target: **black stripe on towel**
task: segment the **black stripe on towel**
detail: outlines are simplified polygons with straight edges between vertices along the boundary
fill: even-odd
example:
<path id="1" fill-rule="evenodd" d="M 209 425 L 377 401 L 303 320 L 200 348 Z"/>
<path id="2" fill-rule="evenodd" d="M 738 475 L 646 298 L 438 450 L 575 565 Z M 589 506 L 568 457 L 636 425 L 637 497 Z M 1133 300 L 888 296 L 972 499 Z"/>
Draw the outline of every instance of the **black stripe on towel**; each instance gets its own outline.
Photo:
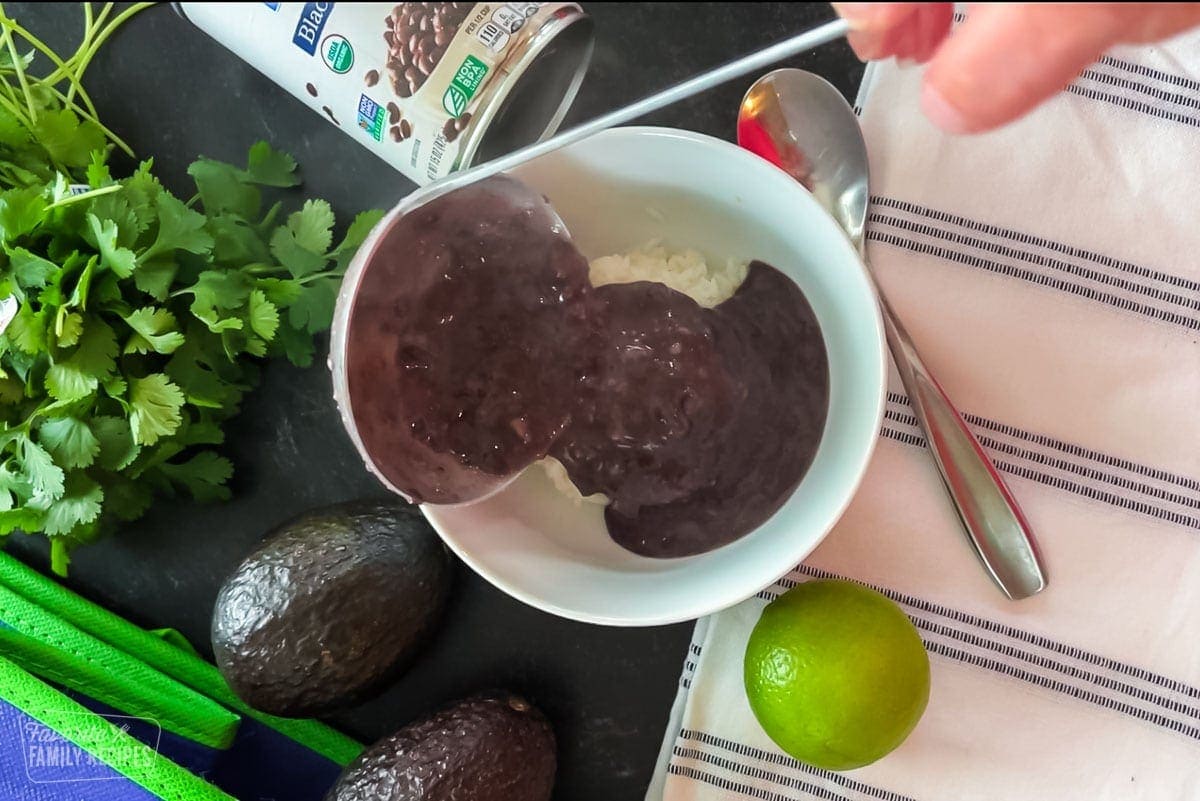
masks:
<path id="1" fill-rule="evenodd" d="M 768 782 L 789 790 L 803 792 L 825 801 L 850 801 L 851 797 L 837 790 L 779 774 L 695 749 L 689 749 L 676 745 L 674 749 L 674 757 L 703 762 L 726 771 L 739 774 L 758 781 Z"/>
<path id="2" fill-rule="evenodd" d="M 741 756 L 807 773 L 825 780 L 830 781 L 857 793 L 886 801 L 915 801 L 911 797 L 860 782 L 844 774 L 818 768 L 799 761 L 783 753 L 767 751 L 698 730 L 681 729 L 679 737 L 711 747 L 719 748 Z"/>
<path id="3" fill-rule="evenodd" d="M 1101 469 L 998 440 L 980 432 L 975 432 L 980 443 L 989 449 L 1050 468 L 1064 471 L 1092 480 L 1142 494 L 1165 501 L 1200 510 L 1200 498 L 1182 494 L 1106 472 Z M 920 426 L 916 415 L 888 408 L 883 412 L 886 420 L 916 428 Z"/>
<path id="4" fill-rule="evenodd" d="M 796 797 L 767 791 L 730 781 L 696 769 L 671 763 L 667 768 L 668 774 L 675 775 L 691 780 L 705 783 L 722 790 L 739 794 L 748 798 L 759 799 L 759 801 L 796 801 Z"/>
<path id="5" fill-rule="evenodd" d="M 1096 265 L 1142 278 L 1169 284 L 1194 292 L 1200 292 L 1200 282 L 1149 268 L 1089 250 L 1069 245 L 1024 232 L 987 223 L 891 197 L 883 196 L 871 196 L 871 205 L 894 209 L 997 238 L 1007 239 L 1027 247 L 1032 247 L 1085 261 L 1090 261 Z"/>
<path id="6" fill-rule="evenodd" d="M 868 224 L 896 229 L 912 234 L 933 238 L 949 243 L 983 251 L 1030 266 L 1056 270 L 1067 275 L 1112 287 L 1121 291 L 1180 307 L 1184 314 L 1200 310 L 1200 293 L 1190 297 L 1138 282 L 1124 275 L 1101 271 L 1009 245 L 986 240 L 935 225 L 872 212 L 868 219 Z"/>
<path id="7" fill-rule="evenodd" d="M 1068 454 L 1077 458 L 1099 463 L 1118 469 L 1134 473 L 1165 483 L 1169 483 L 1200 493 L 1200 481 L 1128 460 L 1116 457 L 1042 434 L 1030 432 L 987 418 L 971 414 L 964 414 L 964 418 L 972 425 Z M 889 391 L 886 397 L 889 402 L 912 407 L 909 398 L 901 393 Z"/>
<path id="8" fill-rule="evenodd" d="M 822 569 L 803 564 L 798 566 L 795 571 L 813 578 L 852 580 L 876 590 L 895 601 L 925 613 L 935 615 L 1015 640 L 1151 684 L 1193 698 L 1200 699 L 1200 688 L 1161 675 L 1138 666 L 1116 660 L 1056 641 L 1044 636 L 900 592 L 867 582 L 863 582 Z M 799 582 L 786 578 L 777 583 L 782 587 L 794 586 Z"/>
<path id="9" fill-rule="evenodd" d="M 1169 73 L 1141 64 L 1120 59 L 1106 54 L 1099 59 L 1099 63 L 1124 70 L 1131 73 L 1194 91 L 1200 92 L 1200 82 L 1185 76 Z"/>
<path id="10" fill-rule="evenodd" d="M 1071 84 L 1064 90 L 1070 93 L 1093 101 L 1104 102 L 1149 116 L 1194 127 L 1200 127 L 1200 117 L 1191 115 L 1154 105 L 1150 103 L 1075 84 Z"/>
<path id="11" fill-rule="evenodd" d="M 867 239 L 918 253 L 1016 278 L 1076 295 L 1117 308 L 1193 330 L 1200 330 L 1200 318 L 1185 315 L 1123 298 L 1057 277 L 1039 273 L 1028 269 L 958 252 L 948 248 L 915 241 L 872 229 L 867 232 Z"/>

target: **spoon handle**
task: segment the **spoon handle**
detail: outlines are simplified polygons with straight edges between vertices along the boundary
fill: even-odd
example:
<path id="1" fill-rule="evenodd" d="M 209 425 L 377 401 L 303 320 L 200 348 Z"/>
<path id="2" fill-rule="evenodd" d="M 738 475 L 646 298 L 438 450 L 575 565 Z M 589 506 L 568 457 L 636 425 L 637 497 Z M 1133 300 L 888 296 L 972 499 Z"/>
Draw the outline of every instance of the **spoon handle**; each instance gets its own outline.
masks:
<path id="1" fill-rule="evenodd" d="M 1047 576 L 1030 528 L 1002 478 L 941 387 L 926 367 L 910 337 L 876 283 L 888 343 L 917 419 L 925 433 L 938 468 L 973 546 L 986 569 L 1005 594 L 1014 601 L 1031 596 L 1046 588 Z"/>
<path id="2" fill-rule="evenodd" d="M 713 69 L 699 74 L 654 94 L 585 122 L 550 138 L 535 143 L 441 179 L 438 183 L 439 193 L 455 189 L 511 169 L 537 157 L 577 142 L 609 128 L 627 123 L 719 85 L 750 73 L 784 59 L 810 50 L 844 36 L 849 32 L 849 24 L 841 18 L 829 21 Z"/>

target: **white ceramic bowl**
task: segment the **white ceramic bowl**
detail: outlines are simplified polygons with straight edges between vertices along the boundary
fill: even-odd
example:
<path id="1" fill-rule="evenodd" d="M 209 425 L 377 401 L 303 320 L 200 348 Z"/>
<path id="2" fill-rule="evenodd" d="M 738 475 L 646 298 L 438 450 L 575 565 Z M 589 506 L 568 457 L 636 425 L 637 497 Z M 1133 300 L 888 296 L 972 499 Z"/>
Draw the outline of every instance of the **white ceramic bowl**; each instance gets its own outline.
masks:
<path id="1" fill-rule="evenodd" d="M 574 503 L 556 491 L 540 468 L 534 468 L 488 499 L 463 506 L 423 506 L 424 514 L 452 550 L 482 576 L 512 596 L 547 612 L 581 621 L 614 625 L 657 625 L 691 619 L 728 607 L 771 584 L 809 554 L 838 520 L 862 478 L 875 443 L 882 413 L 886 373 L 882 328 L 876 302 L 860 262 L 841 230 L 798 183 L 776 167 L 729 143 L 694 133 L 658 128 L 636 127 L 610 130 L 521 167 L 513 174 L 548 196 L 587 258 L 627 251 L 653 238 L 672 246 L 697 248 L 711 259 L 763 260 L 790 275 L 802 288 L 818 318 L 826 342 L 830 367 L 830 408 L 823 439 L 809 471 L 788 501 L 762 526 L 734 543 L 702 555 L 666 560 L 643 558 L 618 547 L 606 534 L 601 507 Z M 347 402 L 342 368 L 346 321 L 363 265 L 390 219 L 423 202 L 429 191 L 420 189 L 402 202 L 361 248 L 345 279 L 335 318 L 331 356 L 335 392 L 348 432 L 363 453 Z"/>

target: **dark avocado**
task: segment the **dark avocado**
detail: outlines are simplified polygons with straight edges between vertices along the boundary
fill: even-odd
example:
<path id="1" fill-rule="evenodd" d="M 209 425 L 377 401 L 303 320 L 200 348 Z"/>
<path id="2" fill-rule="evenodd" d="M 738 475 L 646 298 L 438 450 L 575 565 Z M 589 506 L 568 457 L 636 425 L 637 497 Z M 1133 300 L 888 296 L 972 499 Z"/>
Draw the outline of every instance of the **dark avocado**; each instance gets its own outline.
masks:
<path id="1" fill-rule="evenodd" d="M 324 713 L 354 704 L 376 693 L 407 667 L 440 618 L 452 580 L 452 558 L 416 507 L 398 500 L 354 502 L 315 510 L 280 526 L 241 564 L 220 589 L 213 616 L 212 641 L 217 664 L 232 689 L 251 706 L 275 715 L 300 717 Z"/>
<path id="2" fill-rule="evenodd" d="M 544 716 L 526 700 L 508 693 L 492 692 L 462 700 L 408 726 L 372 745 L 350 764 L 327 795 L 324 801 L 548 801 L 551 796 L 556 766 L 555 740 L 552 728 Z"/>

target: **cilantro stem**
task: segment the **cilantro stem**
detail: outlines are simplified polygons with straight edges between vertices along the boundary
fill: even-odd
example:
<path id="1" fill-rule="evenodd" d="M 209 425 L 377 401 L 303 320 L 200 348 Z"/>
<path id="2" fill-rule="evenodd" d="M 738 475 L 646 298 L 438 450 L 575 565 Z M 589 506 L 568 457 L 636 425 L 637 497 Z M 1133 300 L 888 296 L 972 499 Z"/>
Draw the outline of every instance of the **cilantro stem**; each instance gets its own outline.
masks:
<path id="1" fill-rule="evenodd" d="M 94 22 L 91 2 L 83 2 L 84 18 L 84 31 L 81 43 L 89 41 L 94 32 Z M 75 87 L 73 83 L 67 94 L 67 103 L 73 102 Z"/>
<path id="2" fill-rule="evenodd" d="M 33 34 L 13 20 L 8 20 L 7 25 L 59 68 L 56 72 L 63 71 L 63 78 L 69 82 L 68 92 L 65 96 L 53 89 L 59 81 L 51 82 L 48 78 L 42 79 L 42 83 L 53 90 L 71 106 L 78 108 L 73 99 L 74 92 L 78 89 L 79 96 L 90 114 L 95 117 L 97 113 L 93 103 L 82 86 L 76 72 L 67 67 L 66 63 L 52 50 Z"/>
<path id="3" fill-rule="evenodd" d="M 329 270 L 311 274 L 302 278 L 297 279 L 297 283 L 301 285 L 305 285 L 319 279 L 333 277 L 342 277 L 342 272 L 338 270 Z"/>
<path id="4" fill-rule="evenodd" d="M 3 15 L 0 22 L 5 28 L 3 39 L 10 53 L 18 80 L 25 98 L 29 113 L 28 118 L 32 124 L 37 122 L 37 112 L 25 71 L 20 62 L 20 58 L 12 37 L 14 22 L 8 18 L 0 3 L 0 15 Z"/>
<path id="5" fill-rule="evenodd" d="M 10 98 L 0 97 L 0 107 L 12 114 L 23 123 L 28 122 L 23 110 L 20 106 L 20 101 L 14 94 L 10 92 Z M 7 81 L 0 81 L 6 87 L 11 88 Z"/>
<path id="6" fill-rule="evenodd" d="M 85 192 L 73 195 L 68 195 L 46 206 L 46 209 L 57 208 L 81 201 L 88 200 L 123 189 L 123 185 L 117 184 L 107 186 L 95 189 L 91 189 Z"/>
<path id="7" fill-rule="evenodd" d="M 90 121 L 98 127 L 111 142 L 132 158 L 136 157 L 134 152 L 128 144 L 99 120 L 98 116 L 89 113 L 75 105 L 74 110 L 82 117 Z M 52 93 L 59 98 L 66 101 L 65 97 L 59 90 L 52 88 Z"/>
<path id="8" fill-rule="evenodd" d="M 143 2 L 135 3 L 114 18 L 100 33 L 96 35 L 79 64 L 74 65 L 75 75 L 80 81 L 85 71 L 102 44 L 123 24 L 134 15 L 156 4 L 149 2 Z"/>

